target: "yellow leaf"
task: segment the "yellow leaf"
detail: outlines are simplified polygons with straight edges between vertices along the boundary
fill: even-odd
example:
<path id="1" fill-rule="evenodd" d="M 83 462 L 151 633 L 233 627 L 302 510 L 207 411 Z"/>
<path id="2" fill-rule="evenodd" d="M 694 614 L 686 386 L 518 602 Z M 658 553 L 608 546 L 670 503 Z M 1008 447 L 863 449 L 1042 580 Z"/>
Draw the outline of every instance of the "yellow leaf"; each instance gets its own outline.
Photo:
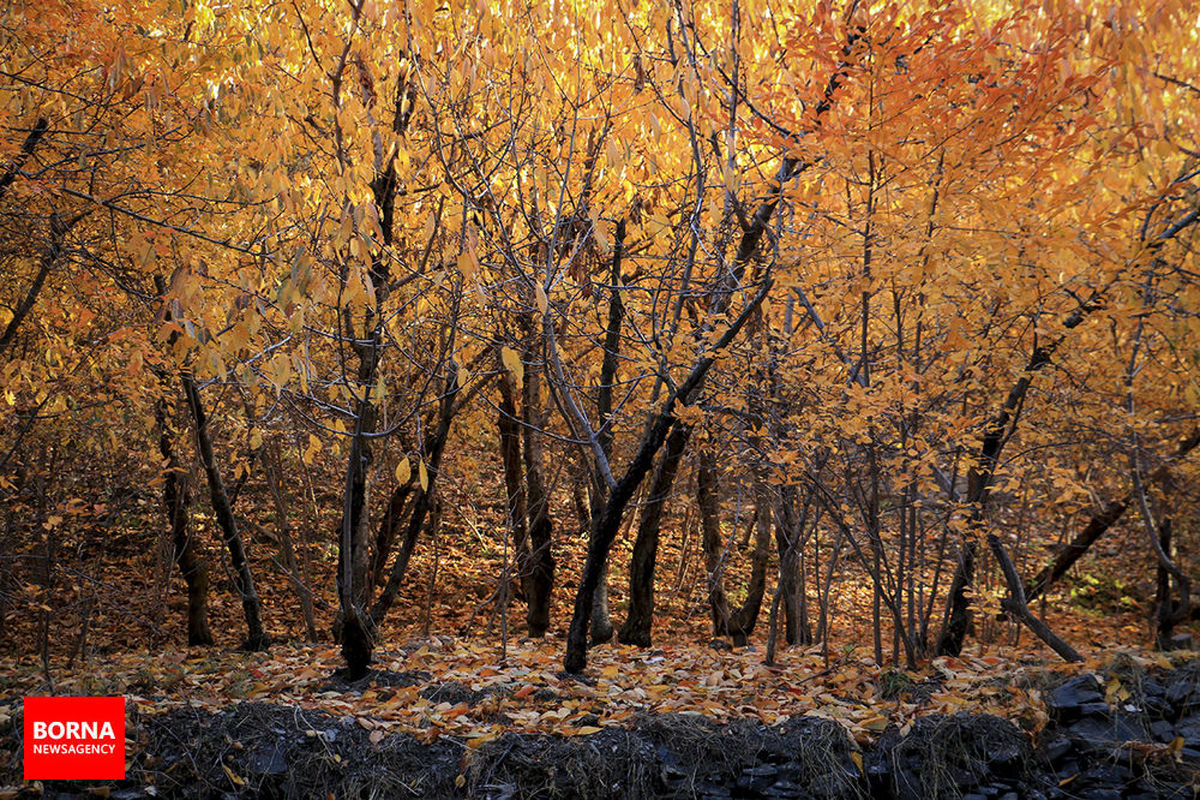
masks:
<path id="1" fill-rule="evenodd" d="M 420 485 L 423 491 L 428 491 L 428 477 L 425 465 L 422 459 L 418 463 L 418 477 Z"/>
<path id="2" fill-rule="evenodd" d="M 411 468 L 407 458 L 403 458 L 397 465 L 395 472 L 395 478 L 399 484 L 404 484 L 408 482 L 411 476 Z"/>
<path id="3" fill-rule="evenodd" d="M 500 735 L 500 731 L 490 731 L 468 739 L 466 743 L 468 748 L 475 749 L 492 740 L 496 739 Z"/>
<path id="4" fill-rule="evenodd" d="M 596 726 L 581 726 L 573 731 L 571 735 L 591 735 L 600 732 L 602 729 Z"/>
<path id="5" fill-rule="evenodd" d="M 223 764 L 222 766 L 225 772 L 233 783 L 238 786 L 242 786 L 245 785 L 245 780 L 234 772 L 229 766 Z"/>
<path id="6" fill-rule="evenodd" d="M 310 433 L 307 447 L 302 455 L 303 462 L 307 465 L 311 465 L 315 456 L 321 450 L 321 444 L 319 439 L 315 435 Z"/>
<path id="7" fill-rule="evenodd" d="M 535 286 L 535 297 L 539 311 L 544 315 L 547 313 L 548 307 L 548 299 L 544 287 L 538 282 Z"/>
<path id="8" fill-rule="evenodd" d="M 516 383 L 520 384 L 523 380 L 523 364 L 519 355 L 516 351 L 508 347 L 503 347 L 501 351 L 501 358 L 504 365 L 513 376 Z"/>

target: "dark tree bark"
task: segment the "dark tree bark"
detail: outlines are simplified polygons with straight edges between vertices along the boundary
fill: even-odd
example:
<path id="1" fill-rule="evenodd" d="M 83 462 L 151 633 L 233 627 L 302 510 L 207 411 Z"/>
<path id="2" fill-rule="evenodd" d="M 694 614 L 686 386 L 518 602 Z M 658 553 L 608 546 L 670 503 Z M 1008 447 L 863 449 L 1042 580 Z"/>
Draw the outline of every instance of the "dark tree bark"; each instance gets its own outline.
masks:
<path id="1" fill-rule="evenodd" d="M 527 361 L 524 368 L 523 399 L 524 426 L 522 430 L 523 456 L 528 539 L 526 564 L 522 574 L 527 602 L 526 620 L 530 636 L 536 638 L 544 636 L 549 627 L 549 616 L 554 579 L 555 563 L 552 550 L 553 521 L 550 515 L 550 503 L 544 476 L 544 456 L 542 442 L 542 433 L 548 418 L 541 408 L 539 374 L 535 365 Z"/>
<path id="2" fill-rule="evenodd" d="M 654 613 L 654 589 L 656 558 L 662 521 L 683 453 L 690 438 L 692 427 L 681 425 L 674 428 L 668 438 L 654 475 L 642 513 L 631 559 L 629 587 L 629 609 L 628 616 L 618 635 L 618 642 L 644 647 L 650 647 Z"/>
<path id="3" fill-rule="evenodd" d="M 457 380 L 457 370 L 454 364 L 450 364 L 445 390 L 441 399 L 436 427 L 421 449 L 425 452 L 427 483 L 426 488 L 416 487 L 412 496 L 412 509 L 401 514 L 406 521 L 401 547 L 391 568 L 387 582 L 378 597 L 370 608 L 369 617 L 372 627 L 377 627 L 383 620 L 395 601 L 421 532 L 426 529 L 435 504 L 434 494 L 436 490 L 441 461 L 453 418 L 458 407 L 455 402 L 461 389 Z"/>
<path id="4" fill-rule="evenodd" d="M 500 401 L 498 407 L 498 426 L 501 456 L 506 494 L 506 516 L 514 549 L 520 599 L 525 600 L 530 596 L 530 546 L 527 525 L 527 513 L 521 450 L 521 424 L 515 396 L 514 377 L 501 363 L 499 373 Z"/>
<path id="5" fill-rule="evenodd" d="M 2 199 L 24 165 L 48 130 L 50 122 L 44 117 L 39 117 L 35 122 L 34 127 L 30 130 L 17 155 L 13 162 L 3 175 L 0 175 L 0 199 Z"/>
<path id="6" fill-rule="evenodd" d="M 306 571 L 296 557 L 288 511 L 288 506 L 283 477 L 282 456 L 277 442 L 267 443 L 263 458 L 263 466 L 276 517 L 276 529 L 280 544 L 280 558 L 284 569 L 295 589 L 309 641 L 317 641 L 317 636 L 313 604 L 313 596 Z"/>
<path id="7" fill-rule="evenodd" d="M 621 266 L 624 253 L 626 222 L 623 218 L 618 222 L 611 266 L 611 284 L 604 348 L 597 398 L 597 415 L 600 425 L 597 434 L 598 443 L 605 457 L 611 460 L 613 440 L 611 415 L 613 410 L 613 390 L 620 353 L 620 334 L 624 311 L 622 296 Z M 592 645 L 610 641 L 614 631 L 611 620 L 608 587 L 609 568 L 606 560 L 602 566 L 599 579 L 590 605 L 589 622 Z M 591 477 L 589 496 L 587 529 L 593 532 L 606 500 L 604 485 L 597 469 Z"/>
<path id="8" fill-rule="evenodd" d="M 724 587 L 723 575 L 726 544 L 720 528 L 721 513 L 719 476 L 714 453 L 702 453 L 699 458 L 697 477 L 697 500 L 701 521 L 703 547 L 705 554 L 710 609 L 712 617 L 714 637 L 730 636 L 735 646 L 745 646 L 756 625 L 765 591 L 767 563 L 770 555 L 771 525 L 770 505 L 765 486 L 760 485 L 755 488 L 756 506 L 751 526 L 754 532 L 755 548 L 752 555 L 751 574 L 746 599 L 737 609 L 731 608 Z"/>
<path id="9" fill-rule="evenodd" d="M 621 478 L 609 494 L 599 514 L 595 515 L 584 569 L 577 593 L 563 666 L 568 672 L 577 673 L 585 668 L 588 633 L 597 587 L 607 568 L 608 554 L 619 530 L 624 513 L 637 488 L 653 466 L 654 459 L 673 427 L 678 424 L 673 414 L 676 404 L 689 405 L 693 400 L 716 358 L 710 354 L 701 357 L 687 377 L 668 397 L 659 411 L 647 427 L 635 455 Z M 738 316 L 723 333 L 709 353 L 719 352 L 733 341 L 773 286 L 773 279 L 768 278 Z"/>
<path id="10" fill-rule="evenodd" d="M 51 270 L 61 255 L 66 236 L 82 216 L 77 216 L 69 220 L 64 220 L 55 212 L 49 219 L 49 238 L 40 257 L 37 272 L 23 299 L 13 311 L 13 314 L 0 337 L 0 355 L 11 345 L 22 322 L 33 308 Z"/>
<path id="11" fill-rule="evenodd" d="M 702 452 L 698 459 L 696 487 L 696 502 L 701 521 L 702 548 L 705 555 L 706 583 L 714 636 L 723 636 L 727 628 L 726 624 L 730 613 L 721 578 L 724 555 L 724 541 L 720 529 L 720 486 L 715 457 L 711 452 Z"/>
<path id="12" fill-rule="evenodd" d="M 198 454 L 208 480 L 212 507 L 225 544 L 230 556 L 235 578 L 235 585 L 240 598 L 247 624 L 247 637 L 243 644 L 243 649 L 255 651 L 267 650 L 271 642 L 261 623 L 261 601 L 256 591 L 252 571 L 244 547 L 239 529 L 226 493 L 209 434 L 207 418 L 194 379 L 190 373 L 182 372 L 181 379 L 193 421 Z"/>
<path id="13" fill-rule="evenodd" d="M 1031 601 L 1040 596 L 1055 582 L 1062 577 L 1079 558 L 1083 556 L 1094 543 L 1121 519 L 1133 498 L 1129 495 L 1119 501 L 1106 504 L 1092 516 L 1088 523 L 1059 553 L 1052 561 L 1041 569 L 1029 583 L 1027 598 Z M 1171 462 L 1164 464 L 1154 471 L 1148 480 L 1152 483 L 1161 483 L 1169 478 L 1171 464 L 1183 458 L 1200 444 L 1200 429 L 1195 429 L 1179 443 Z"/>
<path id="14" fill-rule="evenodd" d="M 1067 543 L 1053 560 L 1039 571 L 1030 582 L 1026 595 L 1028 600 L 1032 601 L 1042 595 L 1049 587 L 1066 573 L 1075 562 L 1087 552 L 1089 548 L 1123 516 L 1128 507 L 1128 498 L 1118 502 L 1108 504 L 1092 516 L 1088 524 Z"/>
<path id="15" fill-rule="evenodd" d="M 991 485 L 1002 449 L 1014 433 L 1021 409 L 1034 375 L 1050 362 L 1056 343 L 1047 348 L 1035 347 L 1023 374 L 1010 390 L 1003 405 L 986 428 L 976 462 L 969 472 L 967 503 L 971 509 L 967 532 L 961 540 L 957 566 L 951 582 L 946 620 L 938 637 L 936 651 L 938 655 L 959 655 L 966 637 L 973 625 L 973 612 L 967 590 L 973 581 L 978 547 L 977 541 L 983 529 L 987 503 L 991 493 Z"/>
<path id="16" fill-rule="evenodd" d="M 726 622 L 726 632 L 733 640 L 735 646 L 746 646 L 750 635 L 756 626 L 765 592 L 767 564 L 769 559 L 772 527 L 771 514 L 771 504 L 766 486 L 760 483 L 756 488 L 756 516 L 754 522 L 755 538 L 755 548 L 752 555 L 751 574 L 746 597 L 741 606 L 732 612 Z"/>
<path id="17" fill-rule="evenodd" d="M 159 445 L 165 464 L 163 491 L 164 508 L 170 525 L 173 559 L 178 566 L 187 590 L 187 634 L 189 646 L 211 646 L 214 642 L 208 622 L 208 589 L 209 583 L 206 565 L 198 556 L 194 539 L 191 535 L 189 517 L 190 494 L 187 470 L 181 466 L 175 451 L 172 431 L 168 418 L 166 401 L 160 401 L 156 406 L 156 415 L 160 430 Z"/>
<path id="18" fill-rule="evenodd" d="M 387 561 L 393 550 L 397 533 L 404 528 L 404 513 L 412 509 L 406 502 L 412 492 L 416 476 L 411 474 L 405 483 L 399 483 L 393 488 L 375 535 L 375 546 L 372 552 L 371 565 L 371 583 L 377 587 L 382 587 L 386 582 L 388 574 L 386 569 Z"/>
<path id="19" fill-rule="evenodd" d="M 776 547 L 779 560 L 779 573 L 781 600 L 784 612 L 785 641 L 788 645 L 811 644 L 813 640 L 804 589 L 801 561 L 806 513 L 797 512 L 794 486 L 783 486 L 780 491 L 781 512 L 775 522 Z"/>
<path id="20" fill-rule="evenodd" d="M 1011 560 L 995 534 L 987 534 L 988 544 L 1000 565 L 1010 593 L 1002 602 L 1003 608 L 1012 616 L 1020 620 L 1036 635 L 1060 656 L 1071 662 L 1083 662 L 1083 658 L 1078 652 L 1058 636 L 1041 620 L 1029 610 L 1027 600 L 1019 577 Z"/>

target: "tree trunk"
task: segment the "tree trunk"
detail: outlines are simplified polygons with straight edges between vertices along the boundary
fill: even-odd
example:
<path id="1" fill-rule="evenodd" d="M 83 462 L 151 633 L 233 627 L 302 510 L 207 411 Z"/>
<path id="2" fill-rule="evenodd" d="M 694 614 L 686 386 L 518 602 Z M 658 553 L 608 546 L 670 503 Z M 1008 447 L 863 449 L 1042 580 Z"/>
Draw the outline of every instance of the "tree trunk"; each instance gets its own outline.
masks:
<path id="1" fill-rule="evenodd" d="M 404 514 L 409 508 L 407 500 L 412 491 L 415 477 L 412 473 L 405 483 L 395 485 L 376 532 L 375 547 L 372 553 L 371 568 L 371 584 L 381 588 L 386 582 L 388 574 L 387 569 L 387 560 L 394 548 L 396 535 L 404 526 Z"/>
<path id="2" fill-rule="evenodd" d="M 661 525 L 680 461 L 691 435 L 692 427 L 681 425 L 673 429 L 667 440 L 664 451 L 657 467 L 641 517 L 631 559 L 629 590 L 630 603 L 628 616 L 618 635 L 619 642 L 644 647 L 650 647 L 654 612 L 654 584 L 656 559 Z"/>
<path id="3" fill-rule="evenodd" d="M 803 574 L 800 570 L 806 512 L 797 513 L 794 487 L 784 486 L 781 490 L 780 508 L 781 512 L 775 522 L 776 547 L 779 560 L 779 574 L 781 601 L 784 611 L 785 640 L 788 645 L 812 644 L 812 635 L 804 593 Z"/>
<path id="4" fill-rule="evenodd" d="M 231 506 L 228 500 L 209 436 L 208 423 L 194 379 L 190 373 L 182 372 L 181 378 L 193 420 L 198 453 L 207 477 L 213 509 L 225 543 L 230 555 L 235 577 L 235 585 L 239 594 L 247 624 L 247 636 L 242 649 L 257 651 L 268 649 L 270 641 L 261 623 L 261 603 L 256 591 L 251 569 Z"/>
<path id="5" fill-rule="evenodd" d="M 457 369 L 454 364 L 450 364 L 449 375 L 441 401 L 437 426 L 422 448 L 426 455 L 426 488 L 417 487 L 412 498 L 412 510 L 401 515 L 407 522 L 401 548 L 393 564 L 386 584 L 370 609 L 369 617 L 372 627 L 380 625 L 396 599 L 421 532 L 426 529 L 429 516 L 434 509 L 436 485 L 440 472 L 440 464 L 455 411 L 455 401 L 461 388 L 457 380 Z"/>
<path id="6" fill-rule="evenodd" d="M 578 673 L 585 668 L 588 636 L 597 589 L 607 570 L 608 555 L 620 527 L 624 513 L 636 490 L 652 467 L 655 458 L 673 427 L 679 423 L 672 414 L 676 404 L 687 405 L 693 401 L 715 359 L 711 353 L 719 352 L 731 343 L 774 285 L 773 279 L 768 278 L 738 316 L 720 336 L 708 354 L 700 357 L 683 383 L 671 393 L 657 414 L 652 418 L 633 458 L 621 479 L 615 482 L 600 512 L 594 515 L 587 557 L 576 596 L 564 659 L 564 667 L 567 672 Z"/>
<path id="7" fill-rule="evenodd" d="M 1025 596 L 1031 602 L 1045 592 L 1051 585 L 1065 574 L 1076 561 L 1086 553 L 1090 546 L 1121 518 L 1128 507 L 1128 498 L 1119 502 L 1106 505 L 1091 517 L 1087 526 L 1075 536 L 1062 549 L 1052 561 L 1040 570 L 1030 582 Z"/>
<path id="8" fill-rule="evenodd" d="M 524 424 L 523 429 L 525 491 L 527 522 L 526 563 L 522 573 L 527 603 L 526 619 L 530 637 L 537 638 L 544 636 L 549 627 L 549 617 L 555 565 L 552 549 L 553 523 L 550 513 L 548 492 L 545 484 L 542 432 L 548 418 L 541 408 L 539 373 L 533 364 L 527 361 L 524 368 L 523 403 Z"/>
<path id="9" fill-rule="evenodd" d="M 765 591 L 767 565 L 769 558 L 772 526 L 769 493 L 766 485 L 760 482 L 756 489 L 756 507 L 754 524 L 755 534 L 755 548 L 752 556 L 751 575 L 746 598 L 741 606 L 730 615 L 727 621 L 727 632 L 732 638 L 735 646 L 743 647 L 747 645 L 749 637 L 756 625 Z"/>
<path id="10" fill-rule="evenodd" d="M 163 502 L 171 530 L 173 557 L 185 582 L 187 593 L 187 633 L 189 646 L 212 646 L 213 639 L 208 622 L 208 577 L 206 565 L 198 558 L 194 538 L 190 535 L 189 514 L 190 496 L 187 471 L 181 467 L 176 454 L 165 401 L 159 401 L 156 408 L 160 434 L 159 446 L 164 462 Z"/>
<path id="11" fill-rule="evenodd" d="M 291 533 L 292 527 L 288 518 L 288 507 L 283 482 L 282 456 L 277 441 L 268 444 L 263 456 L 264 472 L 272 499 L 276 520 L 276 528 L 280 543 L 280 556 L 284 569 L 295 589 L 309 642 L 317 640 L 312 591 L 307 576 L 301 568 L 295 554 L 295 550 Z"/>
<path id="12" fill-rule="evenodd" d="M 1127 496 L 1120 501 L 1106 504 L 1091 517 L 1087 526 L 1067 544 L 1052 562 L 1043 567 L 1030 582 L 1026 597 L 1031 601 L 1042 594 L 1056 581 L 1105 533 L 1123 516 L 1133 496 Z M 1180 442 L 1171 461 L 1161 466 L 1152 473 L 1148 482 L 1157 484 L 1167 479 L 1171 462 L 1178 461 L 1200 444 L 1200 429 L 1196 429 Z"/>
<path id="13" fill-rule="evenodd" d="M 368 343 L 358 345 L 359 355 L 358 390 L 364 396 L 358 401 L 355 413 L 355 426 L 348 457 L 344 483 L 342 524 L 339 537 L 337 582 L 339 599 L 341 652 L 347 664 L 347 677 L 356 681 L 369 673 L 376 631 L 366 610 L 370 597 L 369 564 L 369 529 L 370 469 L 373 459 L 369 436 L 375 432 L 376 410 L 369 397 L 373 385 L 378 355 L 378 335 Z"/>
<path id="14" fill-rule="evenodd" d="M 1028 609 L 1027 600 L 1020 580 L 1010 558 L 995 534 L 987 534 L 988 544 L 1000 565 L 1010 593 L 1002 602 L 1003 608 L 1014 617 L 1021 620 L 1034 634 L 1067 661 L 1078 663 L 1084 660 L 1078 652 L 1058 636 L 1041 620 Z"/>
<path id="15" fill-rule="evenodd" d="M 1171 576 L 1164 564 L 1158 563 L 1156 571 L 1155 647 L 1160 650 L 1170 649 L 1170 642 L 1175 626 L 1182 620 L 1176 612 L 1175 604 L 1171 596 Z M 1159 525 L 1159 542 L 1161 550 L 1170 557 L 1172 549 L 1172 522 L 1170 517 L 1165 517 Z"/>
<path id="16" fill-rule="evenodd" d="M 498 407 L 498 427 L 506 497 L 505 512 L 514 549 L 520 599 L 527 600 L 531 594 L 530 548 L 521 451 L 521 426 L 515 396 L 514 377 L 501 363 L 499 373 L 500 401 Z"/>
<path id="17" fill-rule="evenodd" d="M 720 530 L 720 487 L 715 455 L 710 452 L 701 452 L 698 461 L 696 496 L 701 523 L 703 551 L 705 555 L 706 583 L 714 636 L 719 637 L 727 634 L 730 612 L 721 577 L 724 558 L 724 540 Z"/>

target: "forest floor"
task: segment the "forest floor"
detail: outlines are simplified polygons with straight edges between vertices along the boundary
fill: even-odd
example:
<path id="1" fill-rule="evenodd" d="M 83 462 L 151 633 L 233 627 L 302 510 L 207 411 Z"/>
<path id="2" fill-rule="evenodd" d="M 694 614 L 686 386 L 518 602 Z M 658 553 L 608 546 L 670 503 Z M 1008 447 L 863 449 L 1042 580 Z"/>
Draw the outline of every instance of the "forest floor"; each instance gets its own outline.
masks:
<path id="1" fill-rule="evenodd" d="M 354 797 L 574 797 L 833 798 L 837 797 L 1118 798 L 1194 797 L 1200 786 L 1200 662 L 1192 652 L 1148 656 L 1113 649 L 1076 666 L 1002 655 L 938 658 L 916 674 L 885 668 L 848 654 L 827 664 L 819 652 L 787 651 L 775 667 L 766 667 L 758 649 L 597 647 L 588 674 L 574 678 L 559 671 L 557 643 L 513 641 L 506 650 L 437 636 L 380 655 L 375 672 L 353 684 L 338 676 L 337 652 L 325 646 L 281 646 L 266 654 L 185 650 L 115 657 L 62 671 L 53 690 L 60 694 L 119 695 L 128 698 L 127 780 L 105 784 L 20 782 L 21 696 L 48 690 L 37 670 L 8 663 L 0 671 L 0 797 L 190 797 L 263 798 Z"/>

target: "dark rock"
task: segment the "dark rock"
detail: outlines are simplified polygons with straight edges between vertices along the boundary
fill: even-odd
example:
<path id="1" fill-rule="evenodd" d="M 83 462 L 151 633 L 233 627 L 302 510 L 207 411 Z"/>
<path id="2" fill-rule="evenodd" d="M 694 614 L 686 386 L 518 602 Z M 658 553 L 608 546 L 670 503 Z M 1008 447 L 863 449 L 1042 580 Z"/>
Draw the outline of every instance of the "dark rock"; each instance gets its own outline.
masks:
<path id="1" fill-rule="evenodd" d="M 247 768 L 249 773 L 257 775 L 279 775 L 288 772 L 288 764 L 285 754 L 286 746 L 284 742 L 277 740 L 273 743 L 265 742 L 256 749 L 248 761 Z"/>
<path id="2" fill-rule="evenodd" d="M 763 798 L 777 798 L 780 800 L 799 800 L 807 797 L 807 793 L 803 787 L 797 784 L 787 780 L 780 780 L 762 792 Z"/>
<path id="3" fill-rule="evenodd" d="M 778 768 L 769 764 L 764 764 L 744 770 L 743 774 L 755 777 L 772 777 L 779 774 Z"/>
<path id="4" fill-rule="evenodd" d="M 1085 704 L 1103 701 L 1100 684 L 1094 675 L 1084 674 L 1071 679 L 1054 689 L 1047 701 L 1047 706 L 1052 716 L 1058 719 L 1069 719 L 1077 717 L 1081 713 L 1080 708 Z"/>
<path id="5" fill-rule="evenodd" d="M 1200 715 L 1192 715 L 1182 719 L 1175 727 L 1175 734 L 1179 736 L 1183 737 L 1186 746 L 1200 748 Z M 1169 738 L 1164 741 L 1170 741 Z"/>
<path id="6" fill-rule="evenodd" d="M 1197 695 L 1197 675 L 1192 672 L 1180 670 L 1167 687 L 1165 694 L 1165 700 L 1180 712 L 1185 712 L 1191 706 L 1196 705 Z"/>
<path id="7" fill-rule="evenodd" d="M 1146 731 L 1141 719 L 1127 714 L 1117 714 L 1106 718 L 1094 716 L 1085 717 L 1070 725 L 1066 731 L 1067 735 L 1085 749 L 1098 750 L 1110 749 L 1112 745 L 1128 741 L 1143 741 L 1146 737 Z"/>
<path id="8" fill-rule="evenodd" d="M 1171 741 L 1175 735 L 1175 727 L 1171 723 L 1164 720 L 1156 720 L 1148 725 L 1150 735 L 1158 742 L 1163 743 Z"/>
<path id="9" fill-rule="evenodd" d="M 1056 766 L 1054 773 L 1060 783 L 1078 776 L 1080 771 L 1080 766 L 1078 761 L 1074 759 L 1066 759 Z"/>
<path id="10" fill-rule="evenodd" d="M 145 789 L 141 788 L 119 788 L 112 791 L 109 795 L 110 800 L 145 800 L 154 796 L 147 793 Z"/>
<path id="11" fill-rule="evenodd" d="M 1180 633 L 1172 636 L 1167 644 L 1169 650 L 1190 650 L 1194 649 L 1194 642 L 1192 634 L 1188 633 Z"/>
<path id="12" fill-rule="evenodd" d="M 1073 745 L 1071 741 L 1065 737 L 1059 736 L 1052 740 L 1043 747 L 1042 754 L 1044 758 L 1052 763 L 1057 761 L 1069 753 L 1073 750 Z"/>

